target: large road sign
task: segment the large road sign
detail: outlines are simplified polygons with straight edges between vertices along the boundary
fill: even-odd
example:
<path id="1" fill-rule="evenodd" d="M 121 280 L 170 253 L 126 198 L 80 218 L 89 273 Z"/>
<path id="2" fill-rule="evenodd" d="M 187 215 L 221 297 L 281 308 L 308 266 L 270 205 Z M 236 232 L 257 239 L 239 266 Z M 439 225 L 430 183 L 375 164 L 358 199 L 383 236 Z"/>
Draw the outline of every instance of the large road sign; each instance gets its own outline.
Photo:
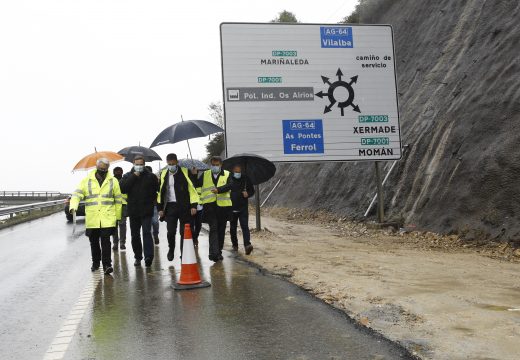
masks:
<path id="1" fill-rule="evenodd" d="M 222 65 L 227 154 L 250 153 L 261 155 L 278 162 L 392 160 L 401 158 L 401 147 L 392 28 L 388 25 L 348 25 L 249 23 L 222 23 L 221 31 Z"/>

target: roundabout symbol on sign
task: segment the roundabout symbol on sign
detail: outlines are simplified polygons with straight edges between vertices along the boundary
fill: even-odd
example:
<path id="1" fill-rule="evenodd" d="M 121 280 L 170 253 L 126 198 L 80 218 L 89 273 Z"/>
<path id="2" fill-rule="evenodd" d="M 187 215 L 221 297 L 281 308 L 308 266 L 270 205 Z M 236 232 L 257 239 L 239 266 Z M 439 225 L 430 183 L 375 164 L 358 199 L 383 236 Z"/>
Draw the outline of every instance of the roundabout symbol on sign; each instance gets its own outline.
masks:
<path id="1" fill-rule="evenodd" d="M 328 77 L 322 76 L 321 77 L 324 83 L 325 84 L 329 84 L 329 89 L 328 87 L 327 93 L 323 93 L 323 91 L 321 91 L 315 95 L 321 98 L 327 96 L 330 102 L 329 106 L 325 106 L 324 114 L 330 112 L 332 109 L 333 105 L 337 103 L 337 107 L 340 108 L 341 116 L 344 116 L 344 109 L 347 107 L 352 106 L 353 110 L 359 113 L 361 112 L 359 106 L 353 104 L 354 96 L 354 90 L 352 84 L 356 83 L 358 78 L 357 75 L 350 78 L 350 83 L 342 80 L 343 73 L 339 67 L 336 75 L 339 79 L 331 84 Z M 333 93 L 339 93 L 343 87 L 348 93 L 348 96 L 341 98 L 341 100 L 337 94 L 338 100 Z"/>

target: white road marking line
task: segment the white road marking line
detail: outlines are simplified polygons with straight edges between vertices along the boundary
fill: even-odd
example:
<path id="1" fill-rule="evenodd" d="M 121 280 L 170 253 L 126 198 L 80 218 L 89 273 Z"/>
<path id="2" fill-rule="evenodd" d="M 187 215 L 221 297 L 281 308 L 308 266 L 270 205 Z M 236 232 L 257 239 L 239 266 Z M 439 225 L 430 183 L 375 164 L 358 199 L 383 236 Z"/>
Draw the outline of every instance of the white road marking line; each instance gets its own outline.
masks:
<path id="1" fill-rule="evenodd" d="M 84 315 L 90 306 L 95 290 L 102 278 L 101 272 L 96 272 L 81 293 L 80 296 L 62 325 L 45 354 L 42 360 L 59 360 L 63 359 Z"/>
<path id="2" fill-rule="evenodd" d="M 72 336 L 68 337 L 66 337 L 56 338 L 51 345 L 68 344 L 72 340 Z"/>

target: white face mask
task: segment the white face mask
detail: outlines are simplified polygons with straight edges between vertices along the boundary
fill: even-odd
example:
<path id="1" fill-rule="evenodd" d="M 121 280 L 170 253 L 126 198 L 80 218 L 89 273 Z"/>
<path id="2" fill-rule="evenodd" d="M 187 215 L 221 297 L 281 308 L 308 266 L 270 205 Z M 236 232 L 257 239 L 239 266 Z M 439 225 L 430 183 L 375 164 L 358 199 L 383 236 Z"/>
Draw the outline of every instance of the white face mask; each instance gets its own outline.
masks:
<path id="1" fill-rule="evenodd" d="M 139 172 L 139 173 L 144 171 L 144 165 L 134 165 L 134 168 L 135 172 Z"/>
<path id="2" fill-rule="evenodd" d="M 168 170 L 172 172 L 176 172 L 177 170 L 177 165 L 168 165 Z"/>
<path id="3" fill-rule="evenodd" d="M 212 165 L 211 168 L 212 173 L 215 174 L 221 173 L 220 172 L 221 170 L 220 166 L 218 166 Z"/>

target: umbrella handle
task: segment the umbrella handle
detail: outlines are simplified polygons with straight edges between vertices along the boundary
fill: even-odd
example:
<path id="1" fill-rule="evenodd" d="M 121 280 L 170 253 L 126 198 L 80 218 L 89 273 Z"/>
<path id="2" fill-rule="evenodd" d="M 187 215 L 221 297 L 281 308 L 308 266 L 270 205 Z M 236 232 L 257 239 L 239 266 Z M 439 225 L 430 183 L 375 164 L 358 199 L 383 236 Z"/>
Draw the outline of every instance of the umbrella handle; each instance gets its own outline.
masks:
<path id="1" fill-rule="evenodd" d="M 189 151 L 191 160 L 193 160 L 193 159 L 190 146 L 188 138 L 187 141 L 186 139 Z"/>
<path id="2" fill-rule="evenodd" d="M 244 190 L 242 191 L 247 191 L 247 181 L 246 177 L 247 167 L 247 159 L 244 164 Z"/>

